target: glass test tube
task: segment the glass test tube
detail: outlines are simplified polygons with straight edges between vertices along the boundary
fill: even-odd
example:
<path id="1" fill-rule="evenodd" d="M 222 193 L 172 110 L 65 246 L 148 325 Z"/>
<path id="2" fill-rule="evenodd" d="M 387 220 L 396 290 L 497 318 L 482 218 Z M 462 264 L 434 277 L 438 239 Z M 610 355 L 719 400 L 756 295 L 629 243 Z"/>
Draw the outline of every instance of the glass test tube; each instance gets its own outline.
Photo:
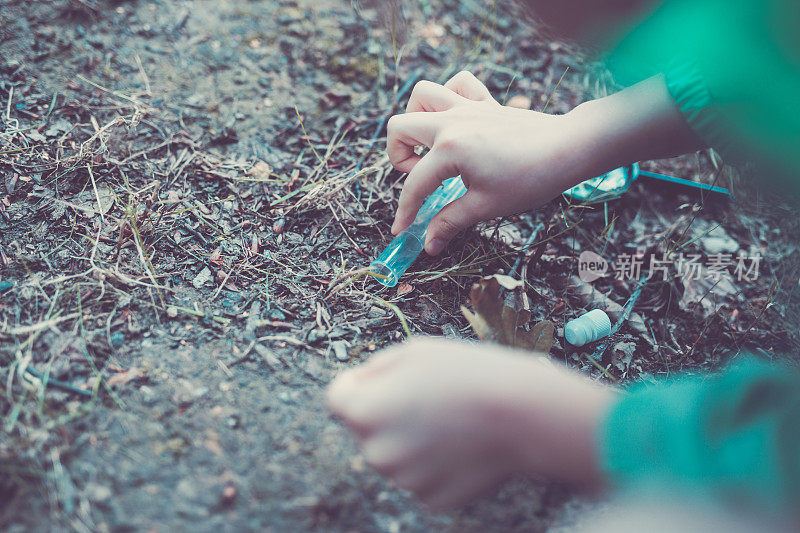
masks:
<path id="1" fill-rule="evenodd" d="M 398 283 L 399 279 L 423 250 L 426 238 L 428 225 L 434 217 L 446 205 L 464 195 L 467 191 L 460 177 L 455 177 L 444 181 L 442 185 L 427 198 L 420 209 L 413 223 L 407 228 L 397 235 L 381 255 L 372 262 L 370 266 L 371 271 L 377 274 L 376 279 L 385 286 L 392 287 Z"/>

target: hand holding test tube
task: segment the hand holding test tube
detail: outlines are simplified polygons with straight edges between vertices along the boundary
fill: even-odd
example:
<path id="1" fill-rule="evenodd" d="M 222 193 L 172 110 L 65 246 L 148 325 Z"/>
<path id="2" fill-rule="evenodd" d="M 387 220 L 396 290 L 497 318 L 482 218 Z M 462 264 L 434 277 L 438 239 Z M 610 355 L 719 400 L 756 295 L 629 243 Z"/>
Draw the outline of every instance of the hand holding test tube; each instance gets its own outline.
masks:
<path id="1" fill-rule="evenodd" d="M 419 255 L 424 248 L 428 226 L 432 219 L 448 204 L 464 195 L 467 191 L 460 176 L 444 180 L 442 185 L 428 197 L 419 211 L 413 223 L 399 234 L 394 239 L 381 255 L 371 263 L 370 269 L 381 284 L 390 287 L 395 286 L 400 278 Z M 590 203 L 605 201 L 616 198 L 623 194 L 640 173 L 639 164 L 634 164 L 627 167 L 621 167 L 601 176 L 586 181 L 564 192 L 575 200 Z M 728 190 L 652 173 L 643 173 L 650 177 L 675 183 L 688 184 L 706 190 L 728 194 Z"/>
<path id="2" fill-rule="evenodd" d="M 390 287 L 395 286 L 402 275 L 419 255 L 424 248 L 428 226 L 432 219 L 448 204 L 464 195 L 467 191 L 461 178 L 455 177 L 444 181 L 442 185 L 427 198 L 418 213 L 413 223 L 397 235 L 380 256 L 371 263 L 370 269 L 381 284 Z"/>

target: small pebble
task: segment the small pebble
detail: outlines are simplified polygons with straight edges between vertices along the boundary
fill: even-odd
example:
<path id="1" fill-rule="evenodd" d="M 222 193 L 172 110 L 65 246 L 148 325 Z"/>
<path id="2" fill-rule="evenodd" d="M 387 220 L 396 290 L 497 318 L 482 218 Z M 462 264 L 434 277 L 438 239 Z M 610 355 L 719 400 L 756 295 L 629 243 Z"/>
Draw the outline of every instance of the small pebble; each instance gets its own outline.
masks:
<path id="1" fill-rule="evenodd" d="M 204 267 L 197 275 L 193 280 L 192 283 L 195 288 L 199 289 L 208 282 L 212 280 L 212 273 L 208 267 Z"/>
<path id="2" fill-rule="evenodd" d="M 515 95 L 509 99 L 506 103 L 507 106 L 510 107 L 522 109 L 530 109 L 532 102 L 530 98 L 524 95 Z"/>
<path id="3" fill-rule="evenodd" d="M 221 504 L 226 505 L 230 505 L 235 499 L 237 495 L 237 488 L 233 482 L 228 482 L 225 486 L 222 492 L 221 499 Z"/>
<path id="4" fill-rule="evenodd" d="M 349 355 L 347 349 L 347 343 L 344 341 L 337 341 L 330 344 L 333 351 L 337 360 L 344 362 L 349 360 Z"/>
<path id="5" fill-rule="evenodd" d="M 107 501 L 113 494 L 110 488 L 107 486 L 89 482 L 87 485 L 85 491 L 90 500 L 96 502 L 100 502 Z"/>
<path id="6" fill-rule="evenodd" d="M 277 309 L 272 309 L 268 311 L 268 315 L 270 319 L 274 320 L 281 321 L 285 320 L 287 318 L 286 316 L 281 310 Z"/>

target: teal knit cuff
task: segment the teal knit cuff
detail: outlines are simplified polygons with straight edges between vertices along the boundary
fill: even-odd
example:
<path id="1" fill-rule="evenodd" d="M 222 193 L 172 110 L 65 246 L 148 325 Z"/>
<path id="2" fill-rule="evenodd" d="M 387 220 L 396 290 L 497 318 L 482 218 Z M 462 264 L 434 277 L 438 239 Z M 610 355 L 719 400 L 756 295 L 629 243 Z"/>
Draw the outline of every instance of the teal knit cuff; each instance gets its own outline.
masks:
<path id="1" fill-rule="evenodd" d="M 720 129 L 720 125 L 725 122 L 715 108 L 713 96 L 701 70 L 693 60 L 672 61 L 659 70 L 664 74 L 667 90 L 672 97 L 686 121 L 695 134 L 709 146 L 713 147 L 728 163 L 741 162 L 735 150 L 731 149 L 728 138 Z"/>
<path id="2" fill-rule="evenodd" d="M 703 466 L 696 464 L 698 457 L 695 450 L 688 447 L 700 440 L 700 429 L 696 409 L 698 382 L 674 382 L 650 385 L 639 384 L 634 387 L 608 412 L 601 436 L 601 466 L 614 486 L 625 487 L 648 485 L 673 484 L 688 472 L 695 472 Z"/>

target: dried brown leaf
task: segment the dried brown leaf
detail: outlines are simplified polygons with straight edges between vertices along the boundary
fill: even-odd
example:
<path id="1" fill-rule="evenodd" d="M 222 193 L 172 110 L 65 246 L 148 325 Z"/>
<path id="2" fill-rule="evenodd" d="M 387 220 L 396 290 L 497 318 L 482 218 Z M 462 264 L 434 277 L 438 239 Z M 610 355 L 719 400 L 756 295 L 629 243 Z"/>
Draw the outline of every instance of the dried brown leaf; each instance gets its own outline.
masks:
<path id="1" fill-rule="evenodd" d="M 636 351 L 636 342 L 627 341 L 625 342 L 619 342 L 614 345 L 612 350 L 613 358 L 613 364 L 621 371 L 627 370 Z"/>
<path id="2" fill-rule="evenodd" d="M 530 331 L 526 332 L 525 339 L 526 345 L 519 346 L 535 351 L 547 353 L 551 350 L 554 340 L 555 327 L 553 323 L 549 321 L 542 321 L 533 326 Z"/>
<path id="3" fill-rule="evenodd" d="M 523 286 L 507 276 L 490 276 L 481 279 L 473 285 L 470 295 L 474 312 L 462 306 L 462 313 L 470 324 L 478 337 L 482 340 L 496 342 L 500 344 L 536 351 L 549 352 L 553 343 L 554 327 L 551 322 L 545 321 L 536 325 L 530 330 L 523 329 L 530 320 L 530 312 L 524 309 L 518 310 L 506 304 L 500 292 L 501 285 L 513 287 L 517 289 Z"/>
<path id="4" fill-rule="evenodd" d="M 397 294 L 398 296 L 402 296 L 407 294 L 413 291 L 413 286 L 407 283 L 402 283 L 398 285 L 397 290 Z"/>
<path id="5" fill-rule="evenodd" d="M 506 275 L 498 274 L 489 277 L 497 281 L 500 286 L 508 290 L 516 290 L 524 288 L 524 282 L 513 277 Z"/>
<path id="6" fill-rule="evenodd" d="M 462 313 L 480 340 L 488 340 L 492 333 L 492 329 L 484 319 L 479 314 L 471 312 L 467 307 L 462 305 L 461 308 Z"/>

